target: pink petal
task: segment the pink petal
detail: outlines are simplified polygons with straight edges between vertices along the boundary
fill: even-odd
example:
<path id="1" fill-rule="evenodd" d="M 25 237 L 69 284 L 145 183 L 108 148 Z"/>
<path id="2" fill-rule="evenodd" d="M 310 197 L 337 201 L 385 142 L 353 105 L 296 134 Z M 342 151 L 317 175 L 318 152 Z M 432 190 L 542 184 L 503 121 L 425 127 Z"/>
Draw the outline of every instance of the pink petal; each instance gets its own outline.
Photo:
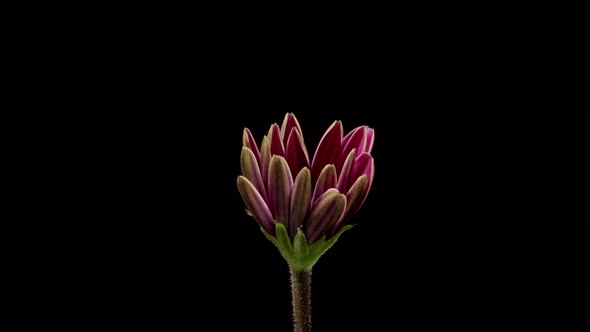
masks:
<path id="1" fill-rule="evenodd" d="M 350 152 L 354 149 L 360 152 L 359 146 L 363 143 L 366 130 L 366 126 L 358 127 L 349 133 L 343 140 L 342 148 L 339 157 L 338 161 L 336 165 L 338 174 L 340 174 L 343 165 Z"/>
<path id="2" fill-rule="evenodd" d="M 249 129 L 248 128 L 244 128 L 243 135 L 243 146 L 248 147 L 253 152 L 255 156 L 257 161 L 260 162 L 260 153 L 257 145 Z"/>
<path id="3" fill-rule="evenodd" d="M 287 113 L 284 119 L 280 129 L 281 137 L 283 141 L 284 144 L 286 145 L 288 141 L 287 141 L 292 129 L 293 128 L 297 128 L 297 129 L 302 136 L 302 131 L 298 121 L 294 115 L 293 113 Z"/>
<path id="4" fill-rule="evenodd" d="M 345 214 L 341 221 L 333 226 L 328 232 L 330 236 L 338 232 L 341 227 L 346 224 L 352 217 L 361 207 L 369 192 L 367 175 L 362 175 L 364 176 L 359 177 L 351 187 L 346 194 L 347 201 L 347 205 L 346 209 Z"/>
<path id="5" fill-rule="evenodd" d="M 271 212 L 275 220 L 277 220 L 287 226 L 287 222 L 289 217 L 290 197 L 293 184 L 293 179 L 287 163 L 283 157 L 274 154 L 271 159 L 268 174 L 268 204 Z"/>
<path id="6" fill-rule="evenodd" d="M 363 152 L 371 153 L 373 148 L 374 142 L 374 130 L 373 128 L 369 128 L 367 129 L 366 140 Z"/>
<path id="7" fill-rule="evenodd" d="M 354 162 L 355 164 L 356 152 L 357 151 L 354 147 L 349 153 L 343 166 L 341 171 L 338 176 L 338 180 L 337 189 L 343 193 L 347 191 L 351 172 Z"/>
<path id="8" fill-rule="evenodd" d="M 306 226 L 306 233 L 309 244 L 313 243 L 321 237 L 333 224 L 337 224 L 343 217 L 346 209 L 346 197 L 334 188 L 332 188 L 321 196 L 311 211 Z"/>
<path id="9" fill-rule="evenodd" d="M 300 133 L 297 128 L 293 127 L 290 133 L 287 143 L 286 154 L 286 158 L 292 173 L 297 174 L 304 167 L 309 167 L 309 159 L 307 151 Z"/>
<path id="10" fill-rule="evenodd" d="M 343 146 L 348 145 L 346 144 L 350 141 L 351 137 L 357 135 L 358 131 L 362 131 L 363 130 L 365 126 L 359 126 L 351 131 L 343 138 L 342 145 Z"/>
<path id="11" fill-rule="evenodd" d="M 311 175 L 309 169 L 305 166 L 299 173 L 295 179 L 291 196 L 290 214 L 289 221 L 289 231 L 291 236 L 294 237 L 298 228 L 302 225 L 309 210 L 311 198 Z"/>
<path id="12" fill-rule="evenodd" d="M 322 169 L 328 164 L 335 164 L 337 161 L 341 146 L 343 132 L 342 123 L 339 121 L 335 121 L 327 130 L 320 141 L 314 155 L 312 163 L 312 181 L 315 181 L 318 177 Z"/>
<path id="13" fill-rule="evenodd" d="M 285 151 L 283 142 L 280 135 L 280 130 L 277 123 L 276 125 L 276 123 L 271 126 L 269 130 L 268 137 L 270 141 L 270 145 L 271 155 L 279 155 L 283 157 L 285 157 Z"/>
<path id="14" fill-rule="evenodd" d="M 312 207 L 319 197 L 325 193 L 328 189 L 335 188 L 337 184 L 337 176 L 335 167 L 332 163 L 324 167 L 321 172 L 315 185 L 314 192 L 312 198 Z"/>
<path id="15" fill-rule="evenodd" d="M 363 153 L 357 157 L 350 174 L 350 179 L 355 181 L 359 177 L 363 175 L 367 175 L 369 184 L 370 185 L 372 184 L 374 169 L 374 163 L 373 159 L 371 155 L 367 153 Z"/>
<path id="16" fill-rule="evenodd" d="M 375 169 L 374 168 L 374 161 L 371 155 L 367 153 L 362 153 L 357 159 L 352 171 L 351 176 L 351 180 L 362 176 L 363 175 L 367 176 L 366 192 L 360 204 L 356 210 L 352 210 L 352 213 L 356 213 L 360 208 L 366 199 L 367 197 L 373 182 Z"/>
<path id="17" fill-rule="evenodd" d="M 250 212 L 260 225 L 268 232 L 272 234 L 274 233 L 274 224 L 272 215 L 267 205 L 262 197 L 251 182 L 243 176 L 239 176 L 237 182 L 238 189 L 245 204 Z"/>
<path id="18" fill-rule="evenodd" d="M 267 136 L 264 136 L 263 139 L 261 146 L 261 160 L 260 164 L 262 179 L 262 180 L 268 190 L 268 171 L 270 163 L 271 157 L 270 146 L 270 142 Z"/>

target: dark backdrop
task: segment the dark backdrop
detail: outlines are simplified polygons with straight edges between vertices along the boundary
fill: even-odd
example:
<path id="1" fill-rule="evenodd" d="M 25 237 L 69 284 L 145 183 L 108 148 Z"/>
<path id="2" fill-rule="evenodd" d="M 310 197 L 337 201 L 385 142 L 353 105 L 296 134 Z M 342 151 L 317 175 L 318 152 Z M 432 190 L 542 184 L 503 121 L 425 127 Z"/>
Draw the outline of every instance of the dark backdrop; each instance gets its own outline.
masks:
<path id="1" fill-rule="evenodd" d="M 11 14 L 3 20 L 5 33 L 2 40 L 3 60 L 0 77 L 14 79 L 226 79 L 401 79 L 587 79 L 589 75 L 583 32 L 587 30 L 584 11 L 569 7 L 563 9 L 558 6 L 488 6 L 481 8 L 473 4 L 405 2 L 373 4 L 368 6 L 339 4 L 338 6 L 317 4 L 310 6 L 278 3 L 261 5 L 250 3 L 231 4 L 223 2 L 192 2 L 171 6 L 145 4 L 131 8 L 120 6 L 48 5 L 18 8 L 19 4 L 5 10 Z"/>
<path id="2" fill-rule="evenodd" d="M 7 89 L 17 100 L 2 116 L 3 209 L 0 236 L 2 325 L 56 327 L 60 330 L 122 330 L 215 331 L 235 330 L 286 331 L 290 330 L 290 298 L 287 266 L 245 211 L 235 186 L 243 127 L 249 127 L 259 140 L 273 122 L 281 122 L 285 112 L 296 112 L 311 150 L 333 120 L 341 119 L 347 131 L 363 123 L 375 128 L 376 177 L 371 194 L 355 221 L 359 226 L 344 235 L 314 268 L 314 322 L 317 331 L 525 330 L 542 328 L 566 331 L 586 325 L 588 229 L 586 166 L 588 118 L 574 99 L 575 87 L 557 95 L 556 90 L 521 85 L 485 86 L 470 84 L 282 82 L 202 83 L 129 83 L 121 84 L 48 84 Z"/>

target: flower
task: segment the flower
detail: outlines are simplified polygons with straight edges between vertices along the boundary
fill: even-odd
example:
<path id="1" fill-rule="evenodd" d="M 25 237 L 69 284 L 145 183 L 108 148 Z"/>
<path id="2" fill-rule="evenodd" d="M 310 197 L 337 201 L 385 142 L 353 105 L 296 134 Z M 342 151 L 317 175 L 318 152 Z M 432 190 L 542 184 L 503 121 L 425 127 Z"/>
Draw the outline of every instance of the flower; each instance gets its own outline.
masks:
<path id="1" fill-rule="evenodd" d="M 255 218 L 269 239 L 274 242 L 285 256 L 285 251 L 292 250 L 290 254 L 307 255 L 312 245 L 318 243 L 318 247 L 331 246 L 342 232 L 351 227 L 347 225 L 351 218 L 362 206 L 370 190 L 374 174 L 374 163 L 371 153 L 374 141 L 374 130 L 366 126 L 359 126 L 344 136 L 341 121 L 335 121 L 327 130 L 321 139 L 311 161 L 305 145 L 302 129 L 293 113 L 287 113 L 281 126 L 276 123 L 271 126 L 269 132 L 263 139 L 259 149 L 249 129 L 245 128 L 243 134 L 243 146 L 241 156 L 241 168 L 242 174 L 237 181 L 239 191 L 250 215 Z M 307 254 L 294 253 L 298 242 Z"/>

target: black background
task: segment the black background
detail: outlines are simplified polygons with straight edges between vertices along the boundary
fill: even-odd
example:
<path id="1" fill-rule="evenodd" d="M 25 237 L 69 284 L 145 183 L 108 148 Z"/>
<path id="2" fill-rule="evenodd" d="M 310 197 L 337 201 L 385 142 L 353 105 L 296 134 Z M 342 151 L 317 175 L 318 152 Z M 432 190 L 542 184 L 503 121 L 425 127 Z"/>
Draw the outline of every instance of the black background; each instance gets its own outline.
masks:
<path id="1" fill-rule="evenodd" d="M 222 2 L 176 4 L 172 6 L 144 4 L 132 7 L 54 4 L 5 9 L 8 14 L 3 21 L 2 55 L 4 60 L 0 69 L 0 78 L 23 79 L 347 79 L 587 79 L 589 74 L 583 33 L 587 28 L 583 11 L 571 6 L 564 7 L 543 5 L 478 6 L 473 4 L 405 2 L 360 5 L 356 3 L 351 5 L 275 3 L 268 5 L 249 3 L 234 4 Z"/>
<path id="2" fill-rule="evenodd" d="M 376 177 L 370 197 L 354 221 L 359 226 L 349 232 L 323 257 L 314 270 L 314 323 L 317 331 L 416 331 L 448 328 L 459 331 L 540 329 L 569 331 L 586 329 L 588 229 L 586 166 L 588 119 L 573 87 L 560 94 L 558 88 L 515 84 L 489 85 L 456 83 L 278 82 L 163 82 L 23 84 L 4 88 L 16 101 L 2 116 L 3 211 L 0 235 L 2 327 L 14 325 L 24 330 L 36 325 L 64 330 L 125 330 L 216 331 L 233 330 L 290 331 L 290 297 L 287 265 L 247 215 L 236 189 L 242 129 L 248 126 L 259 140 L 273 122 L 281 122 L 285 112 L 296 112 L 311 151 L 332 120 L 341 119 L 347 131 L 363 123 L 375 128 Z"/>
<path id="3" fill-rule="evenodd" d="M 526 71 L 520 65 L 523 61 L 492 47 L 482 49 L 483 32 L 476 32 L 471 17 L 464 14 L 462 6 L 446 4 L 431 5 L 407 3 L 376 5 L 372 8 L 357 6 L 318 4 L 307 6 L 300 4 L 273 4 L 269 6 L 250 3 L 237 4 L 210 2 L 169 6 L 144 4 L 133 8 L 101 6 L 90 8 L 80 4 L 73 8 L 57 5 L 28 8 L 22 18 L 12 11 L 14 23 L 8 21 L 3 45 L 5 61 L 0 70 L 0 78 L 21 79 L 337 79 L 423 79 L 505 78 L 504 74 L 520 79 L 526 72 L 535 77 L 578 77 L 578 71 L 539 69 L 527 62 Z M 510 61 L 518 61 L 519 72 L 512 72 L 503 64 Z"/>

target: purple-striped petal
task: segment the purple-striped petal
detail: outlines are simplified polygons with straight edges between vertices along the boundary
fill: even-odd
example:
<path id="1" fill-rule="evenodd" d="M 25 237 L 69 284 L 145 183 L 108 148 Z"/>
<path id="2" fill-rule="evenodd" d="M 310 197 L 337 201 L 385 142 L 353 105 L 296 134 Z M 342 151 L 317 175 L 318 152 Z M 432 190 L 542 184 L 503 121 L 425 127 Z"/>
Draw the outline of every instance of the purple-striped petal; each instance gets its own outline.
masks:
<path id="1" fill-rule="evenodd" d="M 290 214 L 289 221 L 289 231 L 291 236 L 294 237 L 298 228 L 302 225 L 309 210 L 311 198 L 311 175 L 308 167 L 303 167 L 295 179 L 291 196 Z"/>
<path id="2" fill-rule="evenodd" d="M 309 157 L 307 151 L 300 133 L 297 128 L 293 127 L 290 133 L 287 141 L 286 152 L 286 158 L 290 168 L 293 174 L 297 174 L 303 167 L 309 167 Z"/>
<path id="3" fill-rule="evenodd" d="M 246 177 L 255 187 L 261 195 L 266 202 L 267 198 L 265 187 L 260 170 L 258 163 L 254 154 L 249 148 L 244 146 L 242 149 L 241 158 L 241 167 L 242 175 Z"/>
<path id="4" fill-rule="evenodd" d="M 293 184 L 293 179 L 286 160 L 282 157 L 277 155 L 273 155 L 270 162 L 268 174 L 268 201 L 270 210 L 275 220 L 277 220 L 286 226 L 289 216 L 290 197 Z"/>
<path id="5" fill-rule="evenodd" d="M 366 140 L 364 148 L 365 149 L 361 152 L 371 153 L 373 148 L 374 142 L 374 129 L 372 128 L 368 128 L 367 131 L 366 136 Z"/>
<path id="6" fill-rule="evenodd" d="M 348 143 L 352 138 L 354 136 L 358 135 L 358 132 L 363 130 L 365 126 L 359 126 L 352 130 L 347 134 L 344 137 L 342 141 L 342 145 L 343 147 L 347 145 Z"/>
<path id="7" fill-rule="evenodd" d="M 367 175 L 369 183 L 369 185 L 372 183 L 374 170 L 374 163 L 373 159 L 371 155 L 367 153 L 363 153 L 357 157 L 352 169 L 351 172 L 350 179 L 356 179 L 363 175 Z"/>
<path id="8" fill-rule="evenodd" d="M 323 235 L 326 229 L 328 229 L 338 222 L 343 218 L 346 207 L 346 198 L 344 194 L 339 193 L 337 189 L 333 188 L 322 195 L 312 209 L 306 224 L 306 232 L 308 243 L 313 243 Z"/>
<path id="9" fill-rule="evenodd" d="M 358 148 L 365 134 L 366 126 L 359 126 L 347 134 L 343 139 L 341 152 L 339 156 L 339 159 L 336 165 L 338 173 L 339 174 L 341 169 L 344 162 L 351 150 L 356 148 L 359 153 L 363 152 Z"/>
<path id="10" fill-rule="evenodd" d="M 285 157 L 285 151 L 283 142 L 280 135 L 280 130 L 277 124 L 275 122 L 270 128 L 268 133 L 268 137 L 270 142 L 270 145 L 271 155 L 279 155 L 283 157 Z"/>
<path id="11" fill-rule="evenodd" d="M 348 190 L 350 175 L 352 169 L 356 158 L 356 149 L 352 149 L 349 153 L 345 161 L 341 171 L 338 176 L 338 181 L 337 188 L 340 192 L 344 193 Z"/>
<path id="12" fill-rule="evenodd" d="M 260 153 L 257 145 L 249 129 L 248 128 L 244 128 L 243 135 L 243 146 L 249 148 L 253 152 L 255 156 L 257 161 L 260 162 Z"/>
<path id="13" fill-rule="evenodd" d="M 268 189 L 268 171 L 271 159 L 270 142 L 267 136 L 264 136 L 263 139 L 261 146 L 261 161 L 259 166 L 260 166 L 263 183 L 264 183 L 267 189 Z"/>
<path id="14" fill-rule="evenodd" d="M 334 225 L 329 231 L 329 235 L 332 235 L 338 232 L 338 231 L 343 225 L 347 224 L 353 215 L 359 210 L 368 194 L 369 191 L 367 175 L 362 175 L 364 176 L 359 177 L 350 188 L 346 194 L 347 201 L 347 205 L 344 217 L 342 219 L 339 223 Z"/>
<path id="15" fill-rule="evenodd" d="M 298 121 L 293 113 L 287 113 L 284 119 L 280 129 L 281 137 L 283 141 L 284 144 L 287 145 L 288 139 L 291 132 L 292 128 L 297 128 L 297 129 L 302 137 L 302 131 Z"/>
<path id="16" fill-rule="evenodd" d="M 318 177 L 322 169 L 328 164 L 336 164 L 341 147 L 343 131 L 342 124 L 340 121 L 335 121 L 327 130 L 320 141 L 314 155 L 312 163 L 312 181 L 315 181 Z"/>
<path id="17" fill-rule="evenodd" d="M 319 197 L 324 194 L 327 190 L 331 188 L 335 188 L 337 184 L 337 176 L 335 167 L 332 163 L 324 167 L 318 178 L 317 182 L 316 182 L 312 199 L 312 207 Z"/>
<path id="18" fill-rule="evenodd" d="M 371 188 L 373 182 L 375 169 L 374 168 L 374 161 L 371 155 L 367 153 L 362 153 L 357 159 L 353 168 L 351 175 L 351 179 L 352 179 L 366 175 L 367 177 L 366 191 L 362 199 L 360 204 L 356 210 L 352 210 L 352 213 L 356 213 L 360 208 L 366 199 Z"/>
<path id="19" fill-rule="evenodd" d="M 271 212 L 264 200 L 253 184 L 248 179 L 243 176 L 239 176 L 237 182 L 238 189 L 245 204 L 252 215 L 263 228 L 269 233 L 274 234 L 274 224 Z"/>

